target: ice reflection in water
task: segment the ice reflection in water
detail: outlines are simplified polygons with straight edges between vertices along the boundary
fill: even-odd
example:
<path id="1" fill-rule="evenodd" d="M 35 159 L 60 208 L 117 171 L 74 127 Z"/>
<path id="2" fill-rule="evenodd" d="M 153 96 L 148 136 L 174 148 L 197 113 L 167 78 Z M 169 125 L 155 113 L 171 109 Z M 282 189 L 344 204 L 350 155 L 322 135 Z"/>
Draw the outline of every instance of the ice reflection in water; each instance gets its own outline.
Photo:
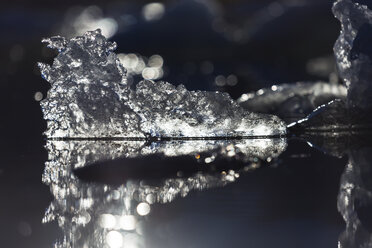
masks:
<path id="1" fill-rule="evenodd" d="M 346 227 L 344 232 L 339 237 L 338 248 L 363 248 L 372 247 L 372 232 L 370 228 L 371 221 L 370 216 L 372 204 L 372 185 L 370 179 L 372 175 L 372 148 L 369 143 L 371 139 L 371 133 L 367 132 L 340 132 L 326 133 L 327 132 L 305 137 L 310 145 L 317 148 L 331 156 L 335 156 L 340 158 L 346 155 L 349 157 L 343 173 L 340 179 L 340 184 L 339 193 L 337 199 L 337 208 L 346 223 Z"/>
<path id="2" fill-rule="evenodd" d="M 269 160 L 275 158 L 286 149 L 286 139 L 278 139 L 210 140 L 156 142 L 149 145 L 142 141 L 64 141 L 48 140 L 46 146 L 49 154 L 42 180 L 45 184 L 49 185 L 54 198 L 47 210 L 43 219 L 44 223 L 57 221 L 64 234 L 63 240 L 57 241 L 54 247 L 145 247 L 145 239 L 143 231 L 144 222 L 149 214 L 151 215 L 151 205 L 155 203 L 167 203 L 173 201 L 177 196 L 186 197 L 191 190 L 203 190 L 216 187 L 221 187 L 236 180 L 240 174 L 259 167 L 261 162 L 258 158 Z M 195 171 L 192 175 L 183 177 L 178 174 L 173 177 L 168 177 L 155 186 L 146 184 L 143 180 L 129 180 L 118 186 L 84 181 L 77 177 L 73 170 L 103 161 L 107 161 L 126 158 L 129 160 L 135 158 L 145 159 L 149 154 L 160 154 L 168 159 L 185 155 L 189 156 L 202 163 L 208 163 L 211 169 L 203 172 Z M 213 170 L 213 163 L 220 159 L 236 159 L 243 162 L 244 166 L 237 170 L 227 170 L 219 171 Z"/>
<path id="3" fill-rule="evenodd" d="M 362 213 L 363 209 L 371 210 L 372 196 L 372 188 L 369 180 L 372 174 L 372 158 L 371 154 L 372 148 L 368 147 L 369 148 L 355 149 L 348 151 L 349 159 L 348 163 L 346 166 L 340 182 L 340 193 L 339 191 L 337 206 L 346 223 L 346 230 L 340 235 L 339 242 L 339 247 L 344 248 L 362 248 L 372 247 L 372 232 L 366 228 L 365 224 L 369 222 L 366 216 Z"/>

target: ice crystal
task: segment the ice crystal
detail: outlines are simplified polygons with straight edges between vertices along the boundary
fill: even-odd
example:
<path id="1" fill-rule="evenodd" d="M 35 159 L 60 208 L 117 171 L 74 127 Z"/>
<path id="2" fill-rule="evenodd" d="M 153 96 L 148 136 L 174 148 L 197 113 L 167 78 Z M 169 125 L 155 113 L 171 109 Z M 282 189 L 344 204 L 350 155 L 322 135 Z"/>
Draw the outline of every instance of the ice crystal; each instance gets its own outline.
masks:
<path id="1" fill-rule="evenodd" d="M 228 94 L 216 92 L 188 91 L 182 84 L 177 87 L 165 82 L 157 82 L 146 80 L 139 83 L 135 89 L 128 84 L 126 78 L 126 71 L 115 53 L 116 44 L 108 41 L 101 34 L 99 29 L 71 39 L 66 39 L 58 36 L 43 40 L 51 48 L 57 49 L 59 53 L 51 66 L 39 62 L 43 78 L 47 80 L 51 85 L 47 98 L 41 102 L 42 110 L 47 123 L 46 136 L 53 138 L 102 137 L 144 137 L 149 136 L 164 137 L 205 137 L 228 136 L 265 136 L 285 134 L 286 130 L 283 122 L 275 116 L 250 113 L 245 110 L 232 100 Z"/>

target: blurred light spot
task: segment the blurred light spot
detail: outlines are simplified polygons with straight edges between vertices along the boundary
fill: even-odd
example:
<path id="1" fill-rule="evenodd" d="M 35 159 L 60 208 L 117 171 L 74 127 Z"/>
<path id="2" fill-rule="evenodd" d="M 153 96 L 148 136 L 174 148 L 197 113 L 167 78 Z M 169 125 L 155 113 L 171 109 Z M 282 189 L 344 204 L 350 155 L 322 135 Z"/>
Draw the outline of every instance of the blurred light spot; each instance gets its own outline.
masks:
<path id="1" fill-rule="evenodd" d="M 118 30 L 118 25 L 116 21 L 112 18 L 104 18 L 102 10 L 97 6 L 90 6 L 85 9 L 79 14 L 75 18 L 72 24 L 72 26 L 76 34 L 80 34 L 84 33 L 88 30 L 94 30 L 99 28 L 102 32 L 102 34 L 108 38 L 112 37 Z"/>
<path id="2" fill-rule="evenodd" d="M 210 163 L 214 161 L 215 157 L 212 156 L 210 157 L 205 158 L 205 163 Z"/>
<path id="3" fill-rule="evenodd" d="M 256 94 L 259 95 L 260 95 L 264 94 L 264 90 L 263 89 L 259 89 L 261 90 L 258 90 Z"/>
<path id="4" fill-rule="evenodd" d="M 229 150 L 231 151 L 228 151 L 227 155 L 230 157 L 232 157 L 236 155 L 235 151 L 233 150 Z"/>
<path id="5" fill-rule="evenodd" d="M 150 212 L 150 205 L 148 203 L 142 202 L 143 203 L 139 203 L 137 207 L 137 213 L 142 216 L 148 215 Z"/>
<path id="6" fill-rule="evenodd" d="M 153 194 L 149 194 L 146 196 L 146 200 L 149 204 L 153 204 L 155 202 L 155 198 Z"/>
<path id="7" fill-rule="evenodd" d="M 215 83 L 216 85 L 221 87 L 225 85 L 226 83 L 226 78 L 222 75 L 218 75 L 215 79 Z"/>
<path id="8" fill-rule="evenodd" d="M 272 85 L 271 88 L 272 91 L 276 91 L 278 88 L 276 85 Z"/>
<path id="9" fill-rule="evenodd" d="M 149 3 L 143 6 L 142 10 L 142 14 L 145 20 L 150 21 L 158 20 L 162 18 L 165 12 L 165 6 L 161 3 L 153 2 L 155 3 Z"/>
<path id="10" fill-rule="evenodd" d="M 43 98 L 43 94 L 40 92 L 36 92 L 34 95 L 35 102 L 36 101 L 41 101 Z"/>
<path id="11" fill-rule="evenodd" d="M 15 45 L 10 49 L 9 54 L 10 60 L 13 62 L 17 62 L 22 60 L 23 59 L 24 51 L 23 47 L 21 45 L 17 44 L 18 45 Z"/>
<path id="12" fill-rule="evenodd" d="M 239 102 L 243 102 L 248 100 L 249 99 L 249 95 L 247 94 L 242 94 L 240 98 L 239 97 Z"/>
<path id="13" fill-rule="evenodd" d="M 120 228 L 124 230 L 131 231 L 129 230 L 134 230 L 136 226 L 136 218 L 132 215 L 124 215 L 126 216 L 121 216 L 119 222 L 120 224 Z"/>
<path id="14" fill-rule="evenodd" d="M 118 29 L 118 25 L 116 21 L 114 19 L 110 18 L 103 18 L 94 23 L 94 25 L 88 30 L 94 30 L 99 28 L 102 30 L 102 34 L 106 37 L 109 38 L 113 36 L 114 36 Z"/>
<path id="15" fill-rule="evenodd" d="M 21 235 L 27 237 L 31 235 L 32 234 L 32 230 L 30 224 L 26 222 L 20 222 L 18 225 L 18 230 Z"/>
<path id="16" fill-rule="evenodd" d="M 137 65 L 139 61 L 139 59 L 136 54 L 131 53 L 126 55 L 124 54 L 118 54 L 118 57 L 121 62 L 125 68 L 129 68 L 133 69 L 136 68 Z"/>
<path id="17" fill-rule="evenodd" d="M 122 247 L 123 243 L 123 238 L 122 234 L 116 231 L 110 231 L 107 235 L 106 237 L 106 241 L 109 246 L 109 247 L 113 248 L 117 248 Z"/>
<path id="18" fill-rule="evenodd" d="M 103 228 L 111 229 L 115 227 L 116 225 L 116 219 L 113 215 L 109 214 L 102 214 L 100 217 L 100 226 Z"/>
<path id="19" fill-rule="evenodd" d="M 232 74 L 228 76 L 227 79 L 227 85 L 231 86 L 235 86 L 238 82 L 238 80 L 236 76 Z"/>
<path id="20" fill-rule="evenodd" d="M 201 64 L 200 69 L 203 74 L 210 74 L 214 71 L 214 67 L 212 63 L 209 61 L 205 61 Z"/>
<path id="21" fill-rule="evenodd" d="M 159 68 L 163 66 L 163 58 L 159 55 L 153 55 L 149 58 L 148 65 L 151 67 L 155 67 Z"/>
<path id="22" fill-rule="evenodd" d="M 148 79 L 153 79 L 157 78 L 158 74 L 157 75 L 157 70 L 154 68 L 150 67 L 146 67 L 142 72 L 142 74 L 143 78 Z"/>

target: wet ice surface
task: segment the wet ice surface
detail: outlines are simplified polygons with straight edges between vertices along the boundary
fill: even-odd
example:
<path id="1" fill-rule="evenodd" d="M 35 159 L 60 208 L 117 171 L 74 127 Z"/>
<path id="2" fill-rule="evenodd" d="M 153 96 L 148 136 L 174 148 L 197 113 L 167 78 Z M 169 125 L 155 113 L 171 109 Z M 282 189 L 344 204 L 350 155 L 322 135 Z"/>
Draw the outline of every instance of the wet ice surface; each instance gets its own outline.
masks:
<path id="1" fill-rule="evenodd" d="M 372 107 L 371 99 L 372 95 L 372 88 L 370 79 L 372 75 L 372 52 L 369 45 L 372 39 L 371 35 L 372 29 L 372 11 L 368 8 L 372 6 L 367 6 L 368 2 L 362 1 L 340 0 L 333 5 L 333 12 L 335 16 L 341 23 L 341 33 L 334 46 L 334 50 L 340 75 L 345 82 L 348 88 L 348 100 L 351 107 L 356 107 L 368 110 Z"/>
<path id="2" fill-rule="evenodd" d="M 256 114 L 245 110 L 234 101 L 227 93 L 195 91 L 188 91 L 182 84 L 176 87 L 166 82 L 157 82 L 145 80 L 137 84 L 135 89 L 129 85 L 126 79 L 126 71 L 114 52 L 116 44 L 108 41 L 101 34 L 99 29 L 69 40 L 62 37 L 54 37 L 44 40 L 50 48 L 58 49 L 59 53 L 51 66 L 39 63 L 42 75 L 51 85 L 47 98 L 41 102 L 42 110 L 48 126 L 45 135 L 51 138 L 122 137 L 193 137 L 272 136 L 286 134 L 285 125 L 277 116 Z"/>
<path id="3" fill-rule="evenodd" d="M 239 179 L 240 175 L 260 167 L 262 160 L 274 160 L 286 149 L 286 139 L 276 139 L 239 140 L 229 141 L 209 141 L 205 140 L 191 141 L 156 142 L 149 145 L 139 141 L 47 141 L 48 157 L 42 179 L 45 184 L 49 186 L 54 199 L 46 211 L 42 223 L 57 221 L 63 232 L 63 238 L 55 243 L 55 247 L 81 247 L 85 245 L 89 247 L 117 247 L 133 245 L 137 247 L 145 247 L 143 227 L 146 223 L 146 218 L 150 213 L 152 204 L 161 203 L 169 203 L 178 198 L 187 196 L 191 191 L 222 187 Z M 121 183 L 115 185 L 112 180 L 106 183 L 90 182 L 82 179 L 84 175 L 82 171 L 103 163 L 107 172 L 107 163 L 119 162 L 120 171 Z M 153 164 L 147 166 L 150 172 L 140 162 L 147 164 L 151 161 L 169 164 L 160 168 Z M 138 178 L 127 178 L 135 170 L 140 172 Z M 228 160 L 240 161 L 236 167 L 229 166 Z M 187 166 L 181 169 L 179 164 L 188 161 Z M 153 175 L 156 170 L 161 174 L 160 178 Z M 99 170 L 98 177 L 102 176 Z M 149 154 L 159 155 L 154 157 Z"/>

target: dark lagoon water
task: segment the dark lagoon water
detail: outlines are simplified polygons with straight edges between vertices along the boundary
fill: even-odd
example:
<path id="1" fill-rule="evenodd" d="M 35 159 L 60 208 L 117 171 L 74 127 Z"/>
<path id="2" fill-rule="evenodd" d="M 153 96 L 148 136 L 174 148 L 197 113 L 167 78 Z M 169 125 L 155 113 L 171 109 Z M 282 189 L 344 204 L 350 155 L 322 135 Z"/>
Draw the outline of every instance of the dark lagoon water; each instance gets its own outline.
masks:
<path id="1" fill-rule="evenodd" d="M 105 247 L 101 243 L 106 240 L 113 247 L 119 243 L 131 247 L 336 247 L 341 242 L 346 247 L 362 247 L 361 243 L 368 242 L 370 222 L 369 207 L 365 204 L 368 196 L 351 189 L 350 203 L 355 205 L 354 213 L 361 222 L 355 231 L 348 230 L 342 217 L 346 212 L 340 209 L 341 189 L 347 179 L 349 183 L 368 191 L 369 149 L 361 137 L 358 142 L 348 136 L 346 149 L 331 145 L 332 151 L 345 152 L 343 156 L 336 157 L 310 146 L 304 141 L 297 138 L 288 138 L 288 148 L 272 161 L 255 161 L 253 167 L 245 169 L 252 162 L 243 162 L 238 158 L 218 159 L 208 164 L 197 162 L 203 158 L 189 157 L 141 156 L 133 159 L 121 158 L 91 165 L 83 169 L 73 170 L 71 174 L 66 173 L 54 174 L 54 182 L 49 183 L 41 178 L 61 170 L 43 172 L 47 154 L 43 147 L 45 141 L 14 144 L 21 149 L 16 153 L 8 152 L 2 167 L 1 193 L 4 200 L 2 205 L 1 220 L 2 242 L 9 247 L 52 247 L 56 241 L 63 243 L 64 237 L 76 247 Z M 77 150 L 67 150 L 54 159 L 66 162 L 63 166 L 74 160 Z M 189 172 L 176 176 L 179 181 L 169 181 L 174 175 L 173 168 L 193 168 Z M 220 175 L 231 170 L 240 175 L 232 180 L 221 179 Z M 162 171 L 160 175 L 151 179 L 151 173 L 144 164 Z M 350 165 L 363 174 L 347 172 Z M 42 222 L 52 212 L 56 219 Z M 194 177 L 195 183 L 188 185 L 189 191 L 183 187 Z M 201 173 L 197 173 L 199 167 L 209 166 Z M 52 202 L 54 207 L 51 211 L 45 211 Z M 196 174 L 210 177 L 196 179 Z M 129 174 L 135 179 L 125 179 Z M 63 191 L 65 185 L 70 191 Z"/>

